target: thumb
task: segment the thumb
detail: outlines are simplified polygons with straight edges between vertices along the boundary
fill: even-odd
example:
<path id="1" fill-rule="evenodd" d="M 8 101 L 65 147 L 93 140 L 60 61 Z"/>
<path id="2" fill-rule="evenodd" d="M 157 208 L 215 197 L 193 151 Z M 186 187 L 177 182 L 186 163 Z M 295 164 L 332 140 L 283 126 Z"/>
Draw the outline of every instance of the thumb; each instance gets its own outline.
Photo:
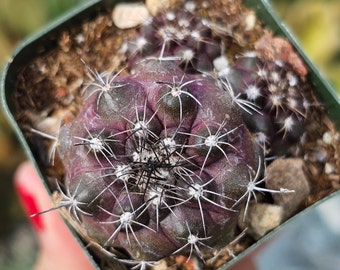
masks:
<path id="1" fill-rule="evenodd" d="M 35 230 L 40 250 L 39 256 L 36 265 L 35 270 L 50 269 L 48 270 L 71 269 L 92 270 L 94 268 L 87 256 L 60 216 L 57 211 L 53 211 L 30 217 L 31 224 Z M 53 207 L 51 200 L 34 167 L 31 163 L 25 161 L 18 169 L 14 178 L 16 190 L 23 205 L 25 211 L 28 216 L 35 214 Z"/>

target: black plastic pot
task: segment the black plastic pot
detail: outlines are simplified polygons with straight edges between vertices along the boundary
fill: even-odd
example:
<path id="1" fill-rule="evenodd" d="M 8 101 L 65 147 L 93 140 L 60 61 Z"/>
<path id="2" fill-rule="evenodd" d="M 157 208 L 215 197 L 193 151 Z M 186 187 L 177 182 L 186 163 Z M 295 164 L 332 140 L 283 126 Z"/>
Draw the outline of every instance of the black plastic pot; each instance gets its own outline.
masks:
<path id="1" fill-rule="evenodd" d="M 1 97 L 3 108 L 9 119 L 19 139 L 29 158 L 35 165 L 42 179 L 45 179 L 37 162 L 35 157 L 30 148 L 25 137 L 14 116 L 17 110 L 13 104 L 16 97 L 16 87 L 18 75 L 23 66 L 27 65 L 36 57 L 47 52 L 56 45 L 58 34 L 61 30 L 81 23 L 86 19 L 93 18 L 108 5 L 113 6 L 117 1 L 106 1 L 92 0 L 77 8 L 51 24 L 38 33 L 25 40 L 17 49 L 14 53 L 11 61 L 5 66 L 1 80 Z M 338 129 L 340 129 L 340 101 L 339 97 L 329 84 L 320 74 L 316 68 L 310 61 L 287 29 L 273 11 L 267 0 L 244 0 L 244 3 L 255 10 L 260 20 L 277 35 L 283 36 L 291 42 L 309 69 L 310 80 L 315 84 L 316 95 L 317 94 L 327 110 L 329 116 L 336 124 Z M 288 222 L 293 222 L 296 217 L 303 214 L 307 211 L 323 201 L 328 199 L 329 196 L 296 215 L 258 241 L 253 245 L 240 254 L 234 259 L 224 265 L 221 269 L 226 269 L 251 251 L 257 246 L 261 245 L 283 228 Z M 340 194 L 340 192 L 336 192 L 331 195 Z"/>

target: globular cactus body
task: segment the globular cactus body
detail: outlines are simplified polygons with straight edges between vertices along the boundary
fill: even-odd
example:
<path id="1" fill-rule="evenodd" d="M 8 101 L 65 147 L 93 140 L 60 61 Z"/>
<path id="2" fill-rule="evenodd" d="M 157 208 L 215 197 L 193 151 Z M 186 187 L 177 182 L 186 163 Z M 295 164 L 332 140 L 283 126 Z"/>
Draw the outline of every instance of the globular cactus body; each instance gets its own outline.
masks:
<path id="1" fill-rule="evenodd" d="M 62 128 L 60 135 L 63 139 L 59 149 L 59 154 L 68 169 L 65 182 L 79 205 L 76 215 L 92 239 L 99 239 L 100 245 L 124 247 L 135 259 L 152 260 L 161 258 L 180 250 L 186 253 L 191 246 L 181 249 L 188 244 L 188 237 L 197 237 L 202 239 L 201 248 L 223 246 L 231 240 L 234 234 L 239 206 L 234 206 L 235 202 L 245 193 L 245 187 L 250 180 L 252 169 L 259 167 L 257 146 L 243 122 L 238 108 L 233 105 L 230 95 L 225 91 L 209 76 L 184 74 L 175 62 L 164 62 L 157 60 L 147 60 L 137 65 L 135 75 L 121 75 L 114 78 L 107 89 L 98 81 L 86 89 L 83 109 L 73 121 Z M 128 99 L 125 95 L 133 86 L 134 92 Z M 103 111 L 108 105 L 111 109 L 109 115 Z"/>
<path id="2" fill-rule="evenodd" d="M 301 88 L 301 80 L 291 65 L 280 60 L 274 61 L 265 61 L 259 58 L 254 51 L 238 58 L 233 66 L 229 67 L 224 71 L 220 75 L 221 80 L 225 81 L 232 90 L 234 95 L 239 99 L 245 100 L 251 107 L 243 111 L 244 120 L 248 127 L 257 137 L 260 144 L 270 148 L 269 152 L 276 155 L 283 154 L 291 146 L 298 143 L 304 131 L 304 124 L 311 105 L 305 97 Z"/>

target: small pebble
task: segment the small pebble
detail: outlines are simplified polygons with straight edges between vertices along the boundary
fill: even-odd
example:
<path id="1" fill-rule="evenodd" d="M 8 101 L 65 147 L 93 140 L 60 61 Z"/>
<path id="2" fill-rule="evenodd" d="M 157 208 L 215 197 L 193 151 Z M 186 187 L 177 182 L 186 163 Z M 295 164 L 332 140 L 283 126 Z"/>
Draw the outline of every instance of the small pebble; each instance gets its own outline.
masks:
<path id="1" fill-rule="evenodd" d="M 304 163 L 303 159 L 297 158 L 278 158 L 269 165 L 267 169 L 266 182 L 266 188 L 274 190 L 287 189 L 292 190 L 295 192 L 285 193 L 272 193 L 275 204 L 282 206 L 284 210 L 284 214 L 285 218 L 287 218 L 294 214 L 298 209 L 310 193 L 310 188 L 309 183 L 304 171 Z"/>
<path id="2" fill-rule="evenodd" d="M 146 4 L 147 9 L 148 9 L 152 16 L 154 16 L 160 11 L 168 9 L 170 6 L 170 0 L 146 0 L 145 4 Z"/>
<path id="3" fill-rule="evenodd" d="M 322 139 L 325 144 L 331 144 L 333 140 L 333 137 L 331 133 L 329 132 L 325 132 L 323 135 Z"/>
<path id="4" fill-rule="evenodd" d="M 326 163 L 324 167 L 324 170 L 325 174 L 331 174 L 335 172 L 334 166 L 330 163 Z"/>
<path id="5" fill-rule="evenodd" d="M 155 264 L 152 269 L 155 270 L 164 270 L 168 269 L 168 267 L 167 263 L 165 259 L 163 259 L 161 260 L 156 263 Z"/>
<path id="6" fill-rule="evenodd" d="M 184 8 L 186 8 L 184 9 L 190 12 L 192 12 L 196 9 L 196 5 L 194 1 L 187 1 L 185 4 Z"/>
<path id="7" fill-rule="evenodd" d="M 253 30 L 256 25 L 256 20 L 257 20 L 256 16 L 254 12 L 249 12 L 246 17 L 245 20 L 246 27 L 245 28 L 246 31 L 250 31 Z"/>
<path id="8" fill-rule="evenodd" d="M 149 13 L 148 9 L 146 7 L 143 3 L 120 3 L 115 6 L 115 7 L 112 13 L 112 19 L 115 26 L 121 29 L 126 29 L 135 27 L 141 24 L 150 16 Z"/>
<path id="9" fill-rule="evenodd" d="M 281 206 L 263 203 L 258 203 L 254 202 L 249 205 L 248 212 L 245 218 L 242 212 L 239 219 L 239 226 L 243 229 L 247 228 L 247 234 L 251 235 L 255 240 L 257 240 L 262 237 L 267 233 L 280 225 L 284 220 L 284 212 Z"/>
<path id="10" fill-rule="evenodd" d="M 309 161 L 311 162 L 326 163 L 329 158 L 329 152 L 324 147 L 320 146 L 315 146 L 312 152 L 308 153 L 305 158 Z"/>

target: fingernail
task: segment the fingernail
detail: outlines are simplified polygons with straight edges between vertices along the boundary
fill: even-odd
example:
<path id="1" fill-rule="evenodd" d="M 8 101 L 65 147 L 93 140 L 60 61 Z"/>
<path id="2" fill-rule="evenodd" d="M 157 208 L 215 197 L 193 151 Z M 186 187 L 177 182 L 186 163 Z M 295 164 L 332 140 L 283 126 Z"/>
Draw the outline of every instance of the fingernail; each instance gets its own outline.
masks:
<path id="1" fill-rule="evenodd" d="M 39 210 L 36 202 L 33 195 L 28 192 L 25 188 L 25 187 L 18 185 L 15 186 L 15 187 L 23 206 L 26 213 L 32 225 L 35 229 L 37 231 L 42 231 L 43 229 L 43 223 L 41 217 L 38 213 L 39 213 Z"/>

